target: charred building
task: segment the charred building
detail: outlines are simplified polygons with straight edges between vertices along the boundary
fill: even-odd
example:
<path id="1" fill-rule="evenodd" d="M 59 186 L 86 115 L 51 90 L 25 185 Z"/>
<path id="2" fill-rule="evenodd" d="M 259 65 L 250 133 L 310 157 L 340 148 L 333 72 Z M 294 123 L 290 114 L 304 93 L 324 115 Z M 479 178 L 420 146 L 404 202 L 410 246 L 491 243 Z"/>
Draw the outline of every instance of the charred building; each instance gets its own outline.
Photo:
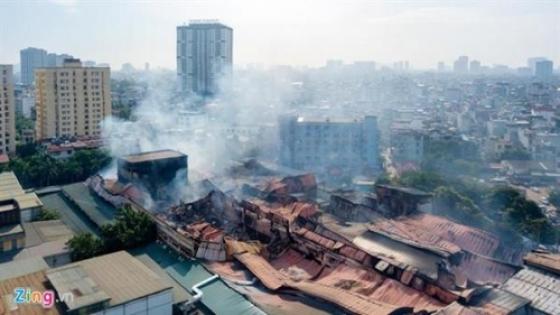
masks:
<path id="1" fill-rule="evenodd" d="M 167 186 L 180 175 L 182 181 L 184 177 L 184 184 L 187 184 L 188 178 L 188 156 L 180 152 L 171 150 L 161 150 L 157 151 L 145 152 L 124 156 L 118 159 L 118 180 L 122 183 L 133 183 L 145 188 L 153 197 L 161 196 Z"/>

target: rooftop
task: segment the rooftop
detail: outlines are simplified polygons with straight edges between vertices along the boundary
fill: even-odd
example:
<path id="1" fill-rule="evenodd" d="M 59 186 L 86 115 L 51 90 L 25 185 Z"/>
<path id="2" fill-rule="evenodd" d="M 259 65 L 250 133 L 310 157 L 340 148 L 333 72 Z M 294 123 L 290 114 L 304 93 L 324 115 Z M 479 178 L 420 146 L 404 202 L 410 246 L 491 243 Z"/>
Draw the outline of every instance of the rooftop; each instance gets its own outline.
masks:
<path id="1" fill-rule="evenodd" d="M 524 260 L 525 264 L 538 268 L 560 275 L 560 254 L 554 254 L 547 252 L 543 252 L 535 251 L 525 255 Z"/>
<path id="2" fill-rule="evenodd" d="M 121 157 L 121 159 L 129 163 L 138 163 L 156 160 L 161 160 L 165 159 L 174 158 L 186 157 L 186 155 L 180 152 L 172 150 L 160 150 L 158 151 L 144 152 L 136 154 L 133 154 Z"/>
<path id="3" fill-rule="evenodd" d="M 521 270 L 511 278 L 505 282 L 502 289 L 532 301 L 531 303 L 532 307 L 546 314 L 560 314 L 560 282 L 558 277 L 553 274 L 546 272 L 542 272 L 530 267 Z"/>
<path id="4" fill-rule="evenodd" d="M 74 292 L 74 301 L 66 302 L 69 310 L 75 310 L 89 305 L 108 301 L 110 306 L 118 305 L 172 288 L 169 284 L 138 260 L 125 251 L 118 252 L 85 260 L 47 271 L 47 277 L 58 293 Z"/>
<path id="5" fill-rule="evenodd" d="M 17 178 L 13 172 L 2 172 L 0 175 L 0 201 L 10 199 L 15 199 L 22 210 L 29 208 L 41 207 L 43 205 L 35 193 L 26 193 L 21 186 Z"/>
<path id="6" fill-rule="evenodd" d="M 0 237 L 16 234 L 21 233 L 25 233 L 21 224 L 15 224 L 13 225 L 4 226 L 0 227 Z"/>
<path id="7" fill-rule="evenodd" d="M 62 240 L 68 240 L 73 237 L 74 234 L 70 228 L 60 220 L 50 220 L 48 221 L 40 221 L 24 223 L 22 224 L 26 234 L 26 247 L 29 247 L 39 245 L 43 243 Z"/>
<path id="8" fill-rule="evenodd" d="M 41 270 L 36 272 L 20 276 L 4 281 L 0 281 L 0 314 L 36 315 L 41 314 L 52 315 L 63 314 L 57 307 L 45 308 L 40 304 L 34 304 L 30 303 L 22 304 L 14 304 L 13 301 L 14 288 L 28 288 L 33 291 L 44 292 L 49 289 L 45 286 L 46 280 L 45 271 Z"/>
<path id="9" fill-rule="evenodd" d="M 15 261 L 11 261 L 4 263 L 0 264 L 0 282 L 9 279 L 44 270 L 48 269 L 49 267 L 43 258 L 39 257 L 33 257 L 29 258 Z"/>

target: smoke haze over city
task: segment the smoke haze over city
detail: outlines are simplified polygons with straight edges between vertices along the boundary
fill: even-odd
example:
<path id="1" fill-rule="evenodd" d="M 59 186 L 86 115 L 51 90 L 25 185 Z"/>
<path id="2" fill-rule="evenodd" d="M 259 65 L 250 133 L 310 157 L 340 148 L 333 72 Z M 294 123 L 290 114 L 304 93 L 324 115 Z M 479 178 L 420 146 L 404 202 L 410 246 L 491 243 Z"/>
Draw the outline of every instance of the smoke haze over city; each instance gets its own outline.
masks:
<path id="1" fill-rule="evenodd" d="M 128 62 L 139 68 L 147 61 L 154 67 L 174 68 L 175 27 L 194 19 L 217 19 L 235 28 L 235 65 L 241 66 L 249 64 L 319 66 L 329 59 L 340 59 L 347 62 L 370 60 L 389 64 L 398 60 L 409 60 L 415 69 L 435 68 L 437 61 L 452 62 L 456 56 L 466 54 L 489 65 L 498 64 L 521 66 L 529 56 L 546 56 L 558 64 L 560 60 L 560 29 L 557 23 L 560 13 L 560 3 L 553 1 L 334 1 L 293 0 L 281 1 L 236 0 L 232 1 L 147 1 L 140 6 L 132 5 L 134 1 L 1 1 L 0 6 L 0 19 L 4 22 L 0 31 L 0 59 L 16 64 L 20 47 L 40 47 L 110 64 L 115 69 Z M 110 48 L 106 50 L 98 50 L 100 46 Z M 10 14 L 16 9 L 20 14 Z"/>

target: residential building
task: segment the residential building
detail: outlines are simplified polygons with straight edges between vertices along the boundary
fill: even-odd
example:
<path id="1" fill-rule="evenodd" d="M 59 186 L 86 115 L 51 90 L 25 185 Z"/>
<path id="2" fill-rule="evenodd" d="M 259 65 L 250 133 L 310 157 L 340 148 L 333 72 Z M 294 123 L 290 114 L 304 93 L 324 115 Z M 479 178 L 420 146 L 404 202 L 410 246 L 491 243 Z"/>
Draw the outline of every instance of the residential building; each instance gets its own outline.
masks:
<path id="1" fill-rule="evenodd" d="M 456 74 L 457 73 L 463 74 L 468 72 L 469 62 L 469 58 L 466 56 L 460 56 L 454 63 L 453 68 L 453 70 Z"/>
<path id="2" fill-rule="evenodd" d="M 219 90 L 220 82 L 231 70 L 233 59 L 233 32 L 232 28 L 220 23 L 213 21 L 193 21 L 186 25 L 177 27 L 177 71 L 180 88 L 183 93 L 194 93 L 203 96 L 207 96 L 215 94 Z"/>
<path id="3" fill-rule="evenodd" d="M 11 252 L 15 250 L 23 248 L 25 245 L 25 234 L 21 222 L 20 209 L 16 200 L 12 199 L 9 199 L 0 201 L 0 253 Z"/>
<path id="4" fill-rule="evenodd" d="M 15 137 L 16 133 L 15 126 L 15 97 L 14 93 L 13 70 L 12 65 L 0 65 L 0 155 L 5 155 L 9 153 L 15 153 L 15 146 L 16 148 Z"/>
<path id="5" fill-rule="evenodd" d="M 536 65 L 537 62 L 548 60 L 544 57 L 533 57 L 527 59 L 527 65 L 531 70 L 533 75 L 535 73 Z"/>
<path id="6" fill-rule="evenodd" d="M 476 74 L 480 73 L 481 69 L 481 65 L 480 61 L 476 60 L 472 60 L 470 63 L 469 71 L 474 74 Z"/>
<path id="7" fill-rule="evenodd" d="M 36 218 L 42 209 L 43 205 L 37 195 L 33 192 L 25 192 L 19 182 L 17 178 L 13 172 L 2 172 L 0 175 L 0 203 L 10 200 L 14 200 L 17 202 L 22 222 L 29 222 Z"/>
<path id="8" fill-rule="evenodd" d="M 540 61 L 537 61 L 535 65 L 535 76 L 539 79 L 546 79 L 550 78 L 553 74 L 553 62 L 550 60 L 544 60 Z"/>
<path id="9" fill-rule="evenodd" d="M 281 152 L 280 159 L 283 165 L 297 169 L 316 172 L 320 175 L 327 175 L 334 177 L 352 176 L 360 174 L 372 174 L 380 170 L 379 151 L 379 133 L 376 116 L 366 116 L 362 119 L 342 120 L 320 119 L 307 119 L 303 117 L 289 116 L 281 118 L 280 123 Z"/>
<path id="10" fill-rule="evenodd" d="M 67 59 L 71 59 L 74 57 L 73 56 L 66 54 L 49 53 L 48 52 L 45 66 L 50 67 L 61 66 L 64 64 L 64 60 Z"/>
<path id="11" fill-rule="evenodd" d="M 112 109 L 111 102 L 110 69 L 106 67 L 83 67 L 79 59 L 67 59 L 62 67 L 50 67 L 38 69 L 36 73 L 36 141 L 48 139 L 79 136 L 91 136 L 98 137 L 101 133 L 101 124 L 104 118 L 110 115 Z"/>
<path id="12" fill-rule="evenodd" d="M 425 134 L 420 131 L 412 129 L 391 129 L 391 144 L 394 161 L 402 164 L 411 163 L 417 165 L 423 160 Z"/>
<path id="13" fill-rule="evenodd" d="M 34 74 L 35 69 L 46 66 L 47 64 L 47 51 L 43 49 L 29 47 L 20 51 L 21 80 L 24 85 L 32 85 L 35 79 Z"/>

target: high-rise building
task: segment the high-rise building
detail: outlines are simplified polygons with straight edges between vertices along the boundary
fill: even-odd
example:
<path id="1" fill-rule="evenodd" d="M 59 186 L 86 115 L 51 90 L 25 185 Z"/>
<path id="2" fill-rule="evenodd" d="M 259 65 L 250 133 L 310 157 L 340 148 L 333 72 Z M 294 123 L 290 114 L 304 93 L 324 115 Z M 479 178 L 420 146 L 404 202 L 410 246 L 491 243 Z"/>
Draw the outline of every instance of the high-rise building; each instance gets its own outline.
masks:
<path id="1" fill-rule="evenodd" d="M 445 63 L 441 61 L 439 63 L 438 61 L 437 68 L 438 72 L 444 72 L 445 70 Z"/>
<path id="2" fill-rule="evenodd" d="M 213 21 L 192 21 L 187 25 L 177 27 L 177 72 L 181 91 L 185 93 L 193 93 L 204 96 L 209 96 L 218 92 L 221 79 L 231 71 L 233 59 L 233 32 L 232 28 L 220 23 Z"/>
<path id="3" fill-rule="evenodd" d="M 467 56 L 460 56 L 454 63 L 453 67 L 453 71 L 456 73 L 468 73 L 469 59 Z"/>
<path id="4" fill-rule="evenodd" d="M 0 144 L 0 154 L 15 153 L 15 146 L 16 148 L 15 137 L 16 133 L 15 128 L 15 106 L 14 93 L 13 70 L 13 65 L 0 65 Z"/>
<path id="5" fill-rule="evenodd" d="M 100 136 L 101 129 L 100 125 L 104 118 L 111 114 L 111 108 L 110 68 L 106 67 L 83 67 L 79 59 L 66 59 L 62 67 L 51 67 L 36 69 L 36 76 L 36 137 L 37 141 L 54 138 L 78 136 Z"/>
<path id="6" fill-rule="evenodd" d="M 379 152 L 379 132 L 376 116 L 366 116 L 362 119 L 335 120 L 327 119 L 307 119 L 295 116 L 289 116 L 280 118 L 280 129 L 281 147 L 280 160 L 283 165 L 302 170 L 317 172 L 319 176 L 348 176 L 374 173 L 380 169 Z"/>
<path id="7" fill-rule="evenodd" d="M 535 73 L 536 65 L 536 63 L 540 61 L 543 61 L 548 60 L 544 57 L 532 57 L 527 59 L 527 65 L 531 70 L 533 75 Z"/>
<path id="8" fill-rule="evenodd" d="M 20 51 L 21 80 L 24 85 L 32 85 L 34 82 L 34 70 L 37 68 L 43 67 L 47 65 L 47 51 L 43 49 L 29 47 Z"/>
<path id="9" fill-rule="evenodd" d="M 535 76 L 540 79 L 546 79 L 551 77 L 553 73 L 553 62 L 550 60 L 544 60 L 540 61 L 537 61 L 535 65 Z"/>
<path id="10" fill-rule="evenodd" d="M 470 73 L 476 74 L 481 72 L 481 65 L 480 61 L 476 60 L 472 60 L 470 63 L 469 70 Z"/>
<path id="11" fill-rule="evenodd" d="M 65 54 L 48 53 L 46 58 L 46 64 L 43 66 L 49 67 L 62 66 L 64 62 L 65 59 L 70 59 L 74 58 L 71 55 Z"/>

